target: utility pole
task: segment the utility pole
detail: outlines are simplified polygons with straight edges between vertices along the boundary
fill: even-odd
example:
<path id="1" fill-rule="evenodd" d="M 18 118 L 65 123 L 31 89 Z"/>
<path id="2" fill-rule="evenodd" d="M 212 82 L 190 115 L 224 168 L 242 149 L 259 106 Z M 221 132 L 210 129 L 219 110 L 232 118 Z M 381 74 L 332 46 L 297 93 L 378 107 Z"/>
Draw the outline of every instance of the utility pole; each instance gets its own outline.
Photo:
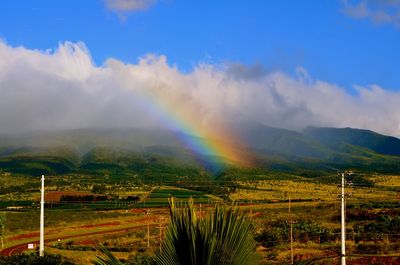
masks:
<path id="1" fill-rule="evenodd" d="M 290 238 L 291 254 L 291 264 L 294 264 L 294 260 L 293 245 L 293 223 L 291 219 L 291 199 L 289 195 L 289 199 L 288 204 L 289 202 L 288 211 L 289 218 L 290 230 Z"/>
<path id="2" fill-rule="evenodd" d="M 149 222 L 147 225 L 147 247 L 149 250 L 150 246 L 150 233 Z"/>
<path id="3" fill-rule="evenodd" d="M 251 199 L 250 206 L 250 219 L 253 220 L 253 212 L 252 205 L 253 207 L 253 202 Z"/>
<path id="4" fill-rule="evenodd" d="M 346 233 L 345 224 L 345 174 L 346 173 L 342 172 L 341 177 L 342 177 L 341 182 L 341 265 L 346 265 L 345 248 L 345 237 L 346 239 L 345 231 Z"/>
<path id="5" fill-rule="evenodd" d="M 40 257 L 43 257 L 44 255 L 44 179 L 45 181 L 44 175 L 42 175 L 41 182 L 41 200 L 40 219 L 40 246 L 39 253 Z"/>
<path id="6" fill-rule="evenodd" d="M 148 222 L 150 222 L 148 219 L 147 224 L 147 247 L 149 250 L 150 246 L 150 223 Z M 150 210 L 147 210 L 147 214 L 149 217 L 150 213 Z"/>
<path id="7" fill-rule="evenodd" d="M 1 245 L 1 249 L 5 248 L 4 247 L 4 233 L 5 221 L 5 217 L 2 213 L 0 216 L 0 233 Z"/>
<path id="8" fill-rule="evenodd" d="M 162 248 L 162 241 L 163 233 L 162 235 L 164 223 L 164 217 L 162 216 L 160 217 L 159 236 L 159 250 L 161 254 Z"/>

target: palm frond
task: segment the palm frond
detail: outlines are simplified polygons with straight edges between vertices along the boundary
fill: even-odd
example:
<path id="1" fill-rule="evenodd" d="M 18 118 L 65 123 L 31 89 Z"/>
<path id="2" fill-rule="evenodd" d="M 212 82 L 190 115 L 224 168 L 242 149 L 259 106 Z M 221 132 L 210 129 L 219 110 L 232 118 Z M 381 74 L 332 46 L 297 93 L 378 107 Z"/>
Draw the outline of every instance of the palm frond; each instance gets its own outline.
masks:
<path id="1" fill-rule="evenodd" d="M 168 228 L 161 252 L 156 252 L 156 260 L 158 264 L 169 265 L 183 264 L 204 265 L 225 264 L 240 265 L 255 264 L 257 257 L 255 250 L 256 244 L 253 235 L 253 228 L 250 222 L 246 219 L 244 214 L 240 212 L 238 208 L 231 208 L 227 210 L 224 206 L 216 205 L 212 211 L 209 211 L 204 219 L 199 219 L 196 215 L 193 201 L 189 200 L 188 205 L 177 207 L 173 198 L 170 198 L 170 206 L 171 222 Z"/>
<path id="2" fill-rule="evenodd" d="M 93 264 L 98 265 L 125 265 L 117 259 L 104 245 L 100 244 L 98 248 L 99 252 L 100 250 L 101 255 L 96 255 L 96 259 L 93 262 Z"/>

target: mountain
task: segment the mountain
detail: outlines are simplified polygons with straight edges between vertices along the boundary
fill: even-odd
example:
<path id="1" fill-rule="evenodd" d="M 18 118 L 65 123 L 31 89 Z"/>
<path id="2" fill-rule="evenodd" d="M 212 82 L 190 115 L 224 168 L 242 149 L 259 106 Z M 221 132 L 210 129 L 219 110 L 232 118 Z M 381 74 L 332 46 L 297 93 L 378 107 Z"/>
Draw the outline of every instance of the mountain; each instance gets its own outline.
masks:
<path id="1" fill-rule="evenodd" d="M 81 156 L 88 152 L 95 147 L 109 147 L 133 150 L 138 150 L 150 146 L 164 145 L 171 146 L 179 146 L 180 142 L 172 131 L 162 130 L 130 129 L 76 129 L 74 130 L 50 131 L 0 136 L 0 154 L 6 150 L 8 151 L 26 147 L 35 148 L 43 148 L 66 147 L 74 151 Z"/>
<path id="2" fill-rule="evenodd" d="M 386 172 L 400 172 L 400 139 L 394 137 L 382 135 L 371 131 L 347 128 L 342 129 L 338 128 L 326 128 L 308 127 L 302 132 L 297 132 L 268 126 L 260 124 L 250 124 L 239 129 L 240 135 L 254 152 L 258 154 L 260 164 L 265 167 L 287 171 L 333 171 L 337 169 L 347 169 L 351 168 L 356 170 Z"/>
<path id="3" fill-rule="evenodd" d="M 311 139 L 316 141 L 323 145 L 336 150 L 342 150 L 346 145 L 350 145 L 368 149 L 379 154 L 388 155 L 400 156 L 400 139 L 394 137 L 382 135 L 369 130 L 365 130 L 349 128 L 326 128 L 308 127 L 303 132 L 303 134 Z"/>
<path id="4" fill-rule="evenodd" d="M 29 175 L 79 173 L 99 175 L 108 175 L 117 178 L 140 175 L 145 175 L 148 179 L 168 176 L 172 180 L 177 175 L 194 177 L 201 176 L 206 171 L 213 174 L 221 171 L 221 166 L 213 162 L 223 163 L 230 168 L 236 164 L 223 157 L 214 157 L 209 153 L 196 153 L 182 143 L 181 138 L 199 140 L 197 136 L 183 135 L 176 132 L 163 130 L 123 129 L 82 129 L 54 132 L 0 136 L 0 170 Z M 309 127 L 301 132 L 271 127 L 266 125 L 249 123 L 236 126 L 234 130 L 241 141 L 239 150 L 254 155 L 254 167 L 263 169 L 312 175 L 335 171 L 337 169 L 350 169 L 394 173 L 400 173 L 400 139 L 366 130 L 347 128 L 325 128 Z"/>
<path id="5" fill-rule="evenodd" d="M 248 124 L 244 127 L 237 128 L 240 138 L 243 139 L 247 146 L 255 150 L 260 153 L 270 154 L 272 153 L 284 155 L 319 159 L 326 158 L 331 152 L 328 148 L 318 142 L 311 139 L 298 132 L 285 129 L 276 128 L 260 124 Z"/>

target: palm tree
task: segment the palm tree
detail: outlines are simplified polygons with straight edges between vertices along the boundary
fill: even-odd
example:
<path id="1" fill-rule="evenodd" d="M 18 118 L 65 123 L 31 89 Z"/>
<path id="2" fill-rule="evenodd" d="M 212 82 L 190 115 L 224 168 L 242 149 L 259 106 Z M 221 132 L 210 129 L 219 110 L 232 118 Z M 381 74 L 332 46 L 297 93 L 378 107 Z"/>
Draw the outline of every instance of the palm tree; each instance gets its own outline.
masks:
<path id="1" fill-rule="evenodd" d="M 164 265 L 184 265 L 188 264 L 199 265 L 238 265 L 257 264 L 257 255 L 255 251 L 256 243 L 253 236 L 253 227 L 251 223 L 237 207 L 227 209 L 223 206 L 217 205 L 203 218 L 198 217 L 194 208 L 193 200 L 189 200 L 188 205 L 176 205 L 172 197 L 170 200 L 170 209 L 171 221 L 168 227 L 165 240 L 162 244 L 161 251 L 155 253 L 155 260 L 157 264 Z M 103 258 L 98 256 L 95 264 L 104 265 L 122 264 L 115 258 L 104 248 L 100 248 L 104 256 Z"/>
<path id="2" fill-rule="evenodd" d="M 182 264 L 205 265 L 212 265 L 217 264 L 226 265 L 230 264 L 235 265 L 255 264 L 257 257 L 255 251 L 256 243 L 253 236 L 253 228 L 250 222 L 246 219 L 244 214 L 237 208 L 231 208 L 227 209 L 223 206 L 217 205 L 202 219 L 198 218 L 195 211 L 193 201 L 190 199 L 188 205 L 177 207 L 172 197 L 170 200 L 170 208 L 171 222 L 168 228 L 165 239 L 160 252 L 157 252 L 155 258 L 158 264 L 169 265 Z"/>

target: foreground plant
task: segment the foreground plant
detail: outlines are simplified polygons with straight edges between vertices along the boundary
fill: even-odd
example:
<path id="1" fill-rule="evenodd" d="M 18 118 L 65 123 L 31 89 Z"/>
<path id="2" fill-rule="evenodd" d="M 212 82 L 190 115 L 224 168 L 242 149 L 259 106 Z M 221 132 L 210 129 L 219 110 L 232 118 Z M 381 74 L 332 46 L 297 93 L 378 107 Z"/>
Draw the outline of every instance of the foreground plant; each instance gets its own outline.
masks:
<path id="1" fill-rule="evenodd" d="M 224 206 L 216 205 L 213 210 L 208 212 L 204 218 L 198 218 L 195 211 L 193 201 L 190 199 L 188 205 L 177 207 L 172 197 L 170 198 L 170 206 L 171 222 L 168 228 L 165 239 L 162 245 L 161 251 L 156 253 L 155 258 L 158 264 L 169 265 L 183 264 L 204 265 L 220 264 L 235 265 L 256 264 L 257 256 L 255 251 L 256 243 L 253 236 L 253 228 L 250 222 L 238 208 L 232 208 L 226 209 Z"/>
<path id="2" fill-rule="evenodd" d="M 124 265 L 124 263 L 123 263 L 116 258 L 105 246 L 101 244 L 98 248 L 102 255 L 96 255 L 96 259 L 92 262 L 96 265 Z"/>
<path id="3" fill-rule="evenodd" d="M 217 205 L 202 218 L 197 217 L 193 201 L 190 199 L 187 205 L 176 205 L 172 197 L 169 202 L 170 208 L 171 221 L 168 227 L 165 239 L 161 247 L 161 251 L 155 253 L 155 263 L 162 265 L 248 265 L 257 264 L 257 255 L 255 251 L 256 243 L 253 236 L 253 228 L 251 223 L 238 208 L 231 208 L 227 209 L 223 206 Z M 94 264 L 101 265 L 119 265 L 123 264 L 110 253 L 104 246 L 99 246 L 102 256 L 98 256 Z"/>

